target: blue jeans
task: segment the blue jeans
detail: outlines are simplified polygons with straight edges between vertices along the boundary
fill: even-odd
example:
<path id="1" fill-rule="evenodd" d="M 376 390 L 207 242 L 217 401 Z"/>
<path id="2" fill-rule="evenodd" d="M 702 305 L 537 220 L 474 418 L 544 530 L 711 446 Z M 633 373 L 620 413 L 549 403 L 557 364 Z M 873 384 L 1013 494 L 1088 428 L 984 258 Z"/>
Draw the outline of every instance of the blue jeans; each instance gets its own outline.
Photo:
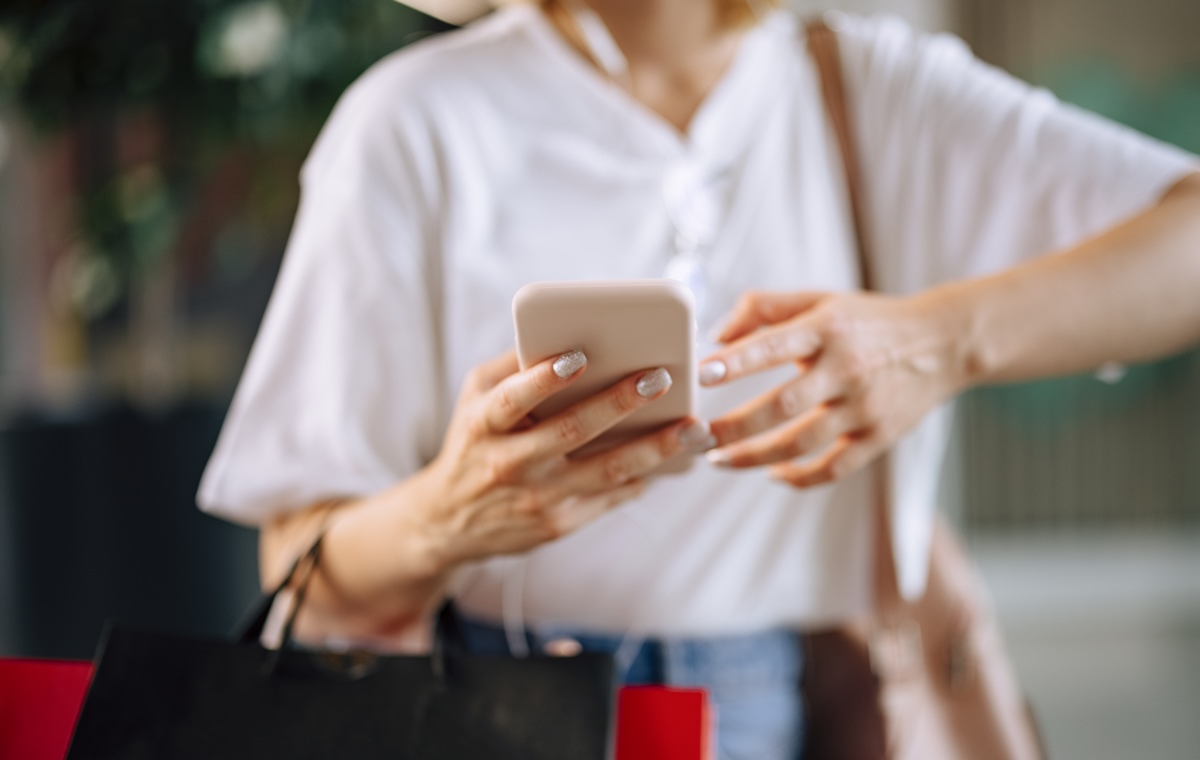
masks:
<path id="1" fill-rule="evenodd" d="M 656 684 L 707 689 L 716 718 L 718 760 L 799 760 L 802 755 L 804 715 L 800 684 L 804 656 L 800 639 L 794 632 L 778 630 L 746 635 L 688 639 L 651 639 L 642 641 L 625 672 L 617 674 L 624 685 Z M 574 639 L 587 651 L 615 654 L 622 640 L 617 637 L 585 634 L 565 629 L 545 629 L 525 634 L 530 651 L 541 651 L 547 642 L 564 638 Z M 474 619 L 461 618 L 462 632 L 467 648 L 474 653 L 505 655 L 511 653 L 503 628 Z"/>

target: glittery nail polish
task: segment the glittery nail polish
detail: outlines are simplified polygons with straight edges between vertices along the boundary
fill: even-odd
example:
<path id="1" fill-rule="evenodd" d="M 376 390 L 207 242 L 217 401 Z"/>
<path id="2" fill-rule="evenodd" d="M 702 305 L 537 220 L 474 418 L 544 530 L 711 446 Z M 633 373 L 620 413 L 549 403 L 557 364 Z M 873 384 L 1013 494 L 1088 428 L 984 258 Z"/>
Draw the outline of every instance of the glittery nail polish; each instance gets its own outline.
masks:
<path id="1" fill-rule="evenodd" d="M 657 368 L 646 373 L 637 381 L 636 390 L 639 395 L 644 398 L 651 398 L 670 388 L 672 384 L 672 380 L 671 376 L 667 370 L 663 368 Z"/>
<path id="2" fill-rule="evenodd" d="M 558 377 L 565 379 L 572 376 L 587 364 L 587 359 L 583 352 L 579 350 L 573 350 L 560 356 L 553 364 L 553 370 Z"/>

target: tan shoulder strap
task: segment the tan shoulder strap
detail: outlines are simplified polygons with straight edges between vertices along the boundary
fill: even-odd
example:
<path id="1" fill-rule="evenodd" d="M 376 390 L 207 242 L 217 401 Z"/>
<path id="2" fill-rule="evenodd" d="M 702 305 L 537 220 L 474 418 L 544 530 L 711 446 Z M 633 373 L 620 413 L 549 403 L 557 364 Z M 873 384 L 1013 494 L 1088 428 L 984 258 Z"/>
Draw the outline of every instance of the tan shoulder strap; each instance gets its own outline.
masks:
<path id="1" fill-rule="evenodd" d="M 861 181 L 857 153 L 854 146 L 850 117 L 847 107 L 837 35 L 822 17 L 808 21 L 805 26 L 809 52 L 817 67 L 826 110 L 835 132 L 844 166 L 844 173 L 851 210 L 863 290 L 874 290 L 876 284 L 870 264 L 861 196 Z"/>
<path id="2" fill-rule="evenodd" d="M 825 107 L 836 136 L 843 161 L 845 178 L 854 228 L 862 289 L 873 290 L 877 285 L 871 268 L 865 233 L 865 221 L 861 197 L 861 179 L 846 101 L 837 35 L 822 18 L 818 18 L 805 24 L 810 54 L 817 66 Z M 885 619 L 892 618 L 905 606 L 899 593 L 891 542 L 887 510 L 886 465 L 876 462 L 877 522 L 879 533 L 875 542 L 875 575 L 876 613 Z"/>

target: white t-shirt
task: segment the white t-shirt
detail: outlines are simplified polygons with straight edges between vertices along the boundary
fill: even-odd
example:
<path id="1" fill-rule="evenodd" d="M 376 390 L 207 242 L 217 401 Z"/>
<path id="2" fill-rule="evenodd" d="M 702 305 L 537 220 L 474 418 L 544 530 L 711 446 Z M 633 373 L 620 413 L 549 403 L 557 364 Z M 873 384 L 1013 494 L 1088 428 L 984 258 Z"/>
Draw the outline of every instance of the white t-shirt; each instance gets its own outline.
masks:
<path id="1" fill-rule="evenodd" d="M 664 189 L 683 176 L 708 182 L 710 244 L 705 248 L 710 315 L 724 313 L 746 289 L 853 289 L 859 285 L 841 165 L 798 19 L 780 11 L 748 34 L 732 66 L 682 135 L 587 65 L 534 7 L 516 7 L 393 55 L 369 71 L 342 98 L 303 169 L 301 207 L 274 295 L 200 491 L 200 504 L 209 512 L 249 524 L 325 499 L 378 493 L 434 458 L 466 371 L 514 345 L 509 303 L 519 286 L 540 280 L 662 277 L 676 235 Z M 1072 108 L 975 60 L 955 38 L 921 36 L 897 20 L 841 17 L 836 22 L 866 193 L 867 226 L 879 288 L 905 294 L 946 280 L 985 273 L 1072 244 L 1146 208 L 1196 164 L 1191 156 Z M 730 633 L 780 625 L 815 626 L 863 612 L 871 602 L 871 473 L 803 492 L 770 482 L 763 471 L 723 472 L 700 461 L 687 476 L 658 479 L 639 500 L 521 559 L 501 558 L 462 569 L 455 582 L 459 601 L 470 612 L 495 618 L 516 599 L 527 622 L 678 635 Z M 943 408 L 901 441 L 888 461 L 893 539 L 902 588 L 910 595 L 921 590 L 949 412 Z M 776 384 L 792 370 L 785 369 L 702 393 L 701 414 L 713 418 Z"/>

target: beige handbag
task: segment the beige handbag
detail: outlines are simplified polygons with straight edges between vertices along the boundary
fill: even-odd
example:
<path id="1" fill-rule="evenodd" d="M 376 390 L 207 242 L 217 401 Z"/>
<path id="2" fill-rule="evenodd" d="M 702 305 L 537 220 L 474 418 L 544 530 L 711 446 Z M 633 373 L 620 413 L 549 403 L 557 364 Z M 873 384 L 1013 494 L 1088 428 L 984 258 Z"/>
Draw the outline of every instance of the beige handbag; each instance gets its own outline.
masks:
<path id="1" fill-rule="evenodd" d="M 808 707 L 806 760 L 1038 760 L 1045 756 L 1032 715 L 1017 683 L 998 630 L 972 566 L 948 524 L 939 518 L 934 530 L 927 587 L 921 599 L 908 603 L 898 592 L 883 488 L 878 489 L 875 563 L 876 610 L 871 618 L 841 629 L 808 635 L 805 686 Z M 842 152 L 857 239 L 864 289 L 871 289 L 872 280 L 864 245 L 858 170 L 844 94 L 836 34 L 821 20 L 806 25 L 809 52 L 817 65 L 826 107 Z M 874 465 L 882 486 L 884 468 Z"/>

